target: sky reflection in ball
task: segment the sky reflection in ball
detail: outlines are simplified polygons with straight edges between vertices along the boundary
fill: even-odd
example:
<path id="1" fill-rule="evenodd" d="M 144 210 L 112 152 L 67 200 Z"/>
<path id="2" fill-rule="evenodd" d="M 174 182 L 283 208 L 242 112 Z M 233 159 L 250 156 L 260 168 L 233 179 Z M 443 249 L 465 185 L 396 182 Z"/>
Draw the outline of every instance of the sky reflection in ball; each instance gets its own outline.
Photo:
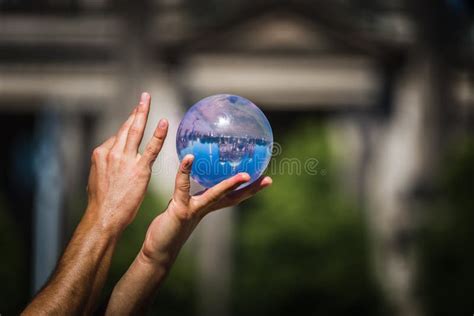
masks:
<path id="1" fill-rule="evenodd" d="M 200 101 L 191 107 L 185 115 L 178 128 L 176 140 L 177 151 L 180 161 L 188 154 L 193 154 L 195 158 L 190 176 L 201 185 L 208 188 L 240 172 L 246 172 L 252 177 L 247 185 L 259 178 L 266 168 L 270 160 L 273 141 L 272 129 L 267 119 L 261 110 L 249 100 L 235 95 L 220 94 L 208 97 Z"/>

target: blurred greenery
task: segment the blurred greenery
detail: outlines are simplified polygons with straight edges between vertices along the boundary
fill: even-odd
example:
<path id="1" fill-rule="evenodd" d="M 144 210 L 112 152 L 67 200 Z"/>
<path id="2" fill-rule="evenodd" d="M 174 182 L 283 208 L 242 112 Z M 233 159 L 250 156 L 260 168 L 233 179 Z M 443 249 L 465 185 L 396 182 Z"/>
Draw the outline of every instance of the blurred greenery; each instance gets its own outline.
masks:
<path id="1" fill-rule="evenodd" d="M 383 305 L 371 273 L 366 232 L 363 215 L 353 197 L 341 191 L 337 172 L 339 163 L 331 149 L 326 126 L 307 120 L 296 125 L 295 129 L 285 130 L 279 142 L 283 150 L 282 155 L 273 159 L 271 168 L 274 184 L 270 189 L 243 205 L 239 227 L 238 251 L 235 275 L 235 315 L 259 315 L 263 314 L 292 315 L 296 313 L 327 315 L 378 315 Z M 310 158 L 318 158 L 318 175 L 311 175 L 302 170 L 301 174 L 289 174 L 287 170 L 277 172 L 284 157 L 296 158 L 303 162 Z"/>
<path id="2" fill-rule="evenodd" d="M 445 158 L 434 198 L 424 205 L 424 217 L 426 221 L 421 232 L 419 248 L 420 252 L 419 286 L 420 294 L 424 304 L 427 315 L 471 315 L 474 310 L 474 255 L 472 248 L 474 241 L 474 231 L 472 227 L 474 222 L 474 139 L 460 141 Z"/>
<path id="3" fill-rule="evenodd" d="M 364 213 L 352 195 L 342 189 L 339 171 L 344 163 L 333 147 L 345 145 L 332 143 L 331 130 L 321 121 L 311 117 L 297 122 L 290 128 L 275 131 L 283 152 L 272 160 L 269 172 L 275 181 L 273 186 L 240 206 L 237 218 L 232 296 L 232 311 L 234 315 L 297 315 L 374 315 L 387 314 L 386 305 L 373 278 Z M 474 239 L 474 197 L 474 139 L 460 141 L 449 149 L 439 176 L 433 184 L 435 189 L 420 209 L 424 221 L 418 236 L 418 293 L 427 315 L 459 315 L 472 313 L 474 309 L 474 255 L 471 250 Z M 0 261 L 0 297 L 9 298 L 0 300 L 0 313 L 7 315 L 19 313 L 29 296 L 29 270 L 28 243 L 6 202 L 0 194 L 0 246 L 4 255 Z M 196 315 L 196 263 L 190 248 L 185 247 L 149 311 L 149 315 Z M 148 192 L 136 219 L 124 233 L 117 247 L 101 304 L 103 310 L 113 287 L 132 262 L 139 250 L 149 224 L 167 204 L 155 194 Z M 302 173 L 277 172 L 281 162 L 290 157 L 303 162 L 310 158 L 318 158 L 318 175 Z M 78 204 L 82 213 L 84 201 L 80 200 Z"/>
<path id="4" fill-rule="evenodd" d="M 0 196 L 0 249 L 2 249 L 2 258 L 0 261 L 0 278 L 1 282 L 0 291 L 0 314 L 11 315 L 18 314 L 26 304 L 29 296 L 28 263 L 28 258 L 27 254 L 28 248 L 25 237 L 18 228 L 18 224 L 8 211 L 7 206 L 2 196 Z"/>

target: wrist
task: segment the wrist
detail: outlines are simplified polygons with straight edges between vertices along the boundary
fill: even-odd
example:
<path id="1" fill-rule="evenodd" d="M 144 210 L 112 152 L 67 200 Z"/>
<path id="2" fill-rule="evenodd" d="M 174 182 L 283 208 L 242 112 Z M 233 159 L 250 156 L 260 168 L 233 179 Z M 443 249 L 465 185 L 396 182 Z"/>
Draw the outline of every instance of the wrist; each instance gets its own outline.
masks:
<path id="1" fill-rule="evenodd" d="M 157 273 L 160 271 L 164 271 L 165 272 L 169 270 L 174 262 L 176 256 L 178 251 L 174 252 L 174 251 L 162 251 L 147 246 L 147 240 L 144 244 L 140 250 L 137 256 L 137 260 L 141 266 L 145 266 L 148 270 L 152 270 Z"/>
<path id="2" fill-rule="evenodd" d="M 173 263 L 178 253 L 183 245 L 189 237 L 198 223 L 198 220 L 183 220 L 176 217 L 168 208 L 156 218 L 151 224 L 146 235 L 143 245 L 140 251 L 140 256 L 143 261 L 152 264 L 162 266 L 166 268 L 170 267 Z"/>
<path id="3" fill-rule="evenodd" d="M 120 225 L 115 224 L 111 221 L 106 219 L 103 214 L 107 214 L 106 210 L 102 207 L 96 204 L 90 203 L 87 207 L 83 219 L 94 231 L 96 231 L 103 236 L 108 237 L 112 239 L 116 239 L 120 236 L 124 229 L 125 228 Z"/>
<path id="4" fill-rule="evenodd" d="M 170 255 L 165 253 L 158 255 L 154 252 L 144 246 L 140 250 L 138 254 L 136 259 L 141 266 L 145 266 L 149 269 L 156 271 L 160 271 L 161 270 L 166 271 L 172 264 L 172 259 Z"/>

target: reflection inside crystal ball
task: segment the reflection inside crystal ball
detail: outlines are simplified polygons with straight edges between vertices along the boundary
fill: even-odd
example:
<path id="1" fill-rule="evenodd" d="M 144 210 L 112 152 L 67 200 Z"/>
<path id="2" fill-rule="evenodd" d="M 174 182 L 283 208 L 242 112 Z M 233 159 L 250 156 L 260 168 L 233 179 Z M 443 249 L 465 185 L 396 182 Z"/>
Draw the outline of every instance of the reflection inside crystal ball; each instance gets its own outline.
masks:
<path id="1" fill-rule="evenodd" d="M 208 97 L 200 101 L 191 107 L 185 115 L 178 128 L 176 140 L 177 151 L 180 161 L 188 154 L 193 154 L 195 158 L 192 166 L 191 177 L 201 185 L 208 188 L 240 172 L 247 172 L 252 179 L 242 187 L 248 185 L 260 177 L 266 168 L 270 160 L 273 141 L 272 129 L 267 119 L 261 110 L 250 101 L 242 97 L 234 95 L 221 94 Z"/>

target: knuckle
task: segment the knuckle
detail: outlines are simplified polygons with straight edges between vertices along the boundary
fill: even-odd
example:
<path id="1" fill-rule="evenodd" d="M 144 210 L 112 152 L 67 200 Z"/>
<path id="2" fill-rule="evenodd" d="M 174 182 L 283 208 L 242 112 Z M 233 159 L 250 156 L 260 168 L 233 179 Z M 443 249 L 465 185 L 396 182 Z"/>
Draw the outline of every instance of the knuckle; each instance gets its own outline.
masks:
<path id="1" fill-rule="evenodd" d="M 163 142 L 165 138 L 165 135 L 161 133 L 154 133 L 153 137 L 156 141 L 159 144 Z"/>
<path id="2" fill-rule="evenodd" d="M 138 126 L 134 125 L 130 127 L 129 131 L 129 135 L 134 136 L 140 135 L 141 134 L 141 130 Z"/>
<path id="3" fill-rule="evenodd" d="M 153 166 L 157 158 L 157 156 L 151 156 L 148 161 L 147 167 L 150 171 L 151 174 L 153 167 Z"/>
<path id="4" fill-rule="evenodd" d="M 92 159 L 95 160 L 100 159 L 103 155 L 105 151 L 104 148 L 100 147 L 98 147 L 94 149 L 92 153 Z"/>
<path id="5" fill-rule="evenodd" d="M 176 199 L 174 195 L 173 195 L 169 202 L 168 201 L 168 205 L 167 209 L 179 210 L 183 209 L 187 209 L 187 207 L 180 199 Z"/>
<path id="6" fill-rule="evenodd" d="M 119 152 L 115 151 L 110 151 L 108 155 L 108 160 L 111 161 L 119 161 L 121 158 L 121 154 Z"/>
<path id="7" fill-rule="evenodd" d="M 180 191 L 183 191 L 188 192 L 190 189 L 190 183 L 188 182 L 182 182 L 184 183 L 180 183 L 177 185 L 177 189 Z"/>
<path id="8" fill-rule="evenodd" d="M 191 220 L 195 217 L 197 213 L 188 205 L 182 201 L 173 197 L 170 201 L 168 209 L 173 210 L 173 214 L 178 220 L 183 221 L 187 221 Z"/>
<path id="9" fill-rule="evenodd" d="M 118 134 L 119 135 L 127 135 L 127 131 L 129 130 L 130 126 L 124 125 L 119 129 Z"/>
<path id="10" fill-rule="evenodd" d="M 147 146 L 145 150 L 146 154 L 152 157 L 154 157 L 158 155 L 159 153 L 159 148 L 158 148 L 154 146 Z"/>
<path id="11" fill-rule="evenodd" d="M 190 175 L 191 171 L 190 169 L 183 166 L 180 167 L 180 172 L 186 175 Z"/>
<path id="12" fill-rule="evenodd" d="M 131 127 L 131 123 L 127 122 L 125 122 L 121 127 L 119 132 L 122 133 L 123 133 L 128 129 Z"/>

